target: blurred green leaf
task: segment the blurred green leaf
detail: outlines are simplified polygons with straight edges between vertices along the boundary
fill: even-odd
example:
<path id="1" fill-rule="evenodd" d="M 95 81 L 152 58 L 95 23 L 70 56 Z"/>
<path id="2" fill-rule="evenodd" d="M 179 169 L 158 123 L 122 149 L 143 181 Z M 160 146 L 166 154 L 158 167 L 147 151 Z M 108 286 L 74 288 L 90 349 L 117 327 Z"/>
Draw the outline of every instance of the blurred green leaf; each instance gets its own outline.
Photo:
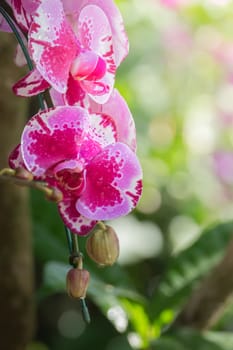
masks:
<path id="1" fill-rule="evenodd" d="M 29 344 L 26 349 L 27 350 L 49 350 L 49 348 L 44 344 L 37 342 L 32 342 L 34 343 Z"/>
<path id="2" fill-rule="evenodd" d="M 223 256 L 226 248 L 233 235 L 233 222 L 222 224 L 206 229 L 197 241 L 187 249 L 178 255 L 171 258 L 167 265 L 166 271 L 160 282 L 158 288 L 154 294 L 148 311 L 152 318 L 155 318 L 155 315 L 159 315 L 162 310 L 169 308 L 177 310 L 181 302 L 188 297 L 188 296 L 195 284 L 213 268 L 220 260 Z"/>
<path id="3" fill-rule="evenodd" d="M 229 333 L 208 332 L 202 333 L 193 330 L 187 329 L 183 329 L 177 331 L 172 334 L 164 336 L 152 343 L 152 349 L 165 350 L 225 350 L 232 350 L 233 342 L 233 335 Z"/>

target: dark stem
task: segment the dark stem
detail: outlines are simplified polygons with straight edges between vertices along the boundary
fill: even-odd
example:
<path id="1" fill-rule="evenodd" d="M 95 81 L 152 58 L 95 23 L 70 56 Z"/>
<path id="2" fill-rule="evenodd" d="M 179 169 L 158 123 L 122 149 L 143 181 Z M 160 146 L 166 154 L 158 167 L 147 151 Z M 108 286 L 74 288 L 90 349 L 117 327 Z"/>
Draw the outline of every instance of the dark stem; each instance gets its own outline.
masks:
<path id="1" fill-rule="evenodd" d="M 28 53 L 28 51 L 24 43 L 20 33 L 16 25 L 10 16 L 5 9 L 1 6 L 0 7 L 0 12 L 3 16 L 9 25 L 13 32 L 22 50 L 28 65 L 30 71 L 31 70 L 32 71 L 34 67 L 31 59 Z M 38 100 L 41 110 L 45 110 L 45 106 L 43 96 L 42 94 L 38 94 L 37 96 Z"/>
<path id="2" fill-rule="evenodd" d="M 71 256 L 73 251 L 72 244 L 72 234 L 70 230 L 69 230 L 67 226 L 64 226 L 67 240 L 69 251 Z"/>

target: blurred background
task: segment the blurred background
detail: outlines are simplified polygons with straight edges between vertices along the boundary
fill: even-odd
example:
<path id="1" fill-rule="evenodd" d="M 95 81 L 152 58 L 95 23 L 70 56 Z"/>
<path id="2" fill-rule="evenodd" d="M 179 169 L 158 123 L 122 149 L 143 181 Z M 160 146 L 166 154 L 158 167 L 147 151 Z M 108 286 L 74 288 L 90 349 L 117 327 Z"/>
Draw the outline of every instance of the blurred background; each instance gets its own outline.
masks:
<path id="1" fill-rule="evenodd" d="M 85 267 L 91 272 L 91 281 L 87 301 L 92 320 L 90 325 L 86 325 L 82 318 L 80 304 L 68 298 L 65 292 L 65 276 L 68 269 L 68 250 L 63 226 L 53 203 L 46 202 L 40 193 L 31 191 L 31 208 L 36 279 L 36 291 L 35 295 L 36 313 L 35 341 L 27 348 L 31 350 L 69 350 L 80 349 L 127 350 L 140 348 L 164 350 L 200 349 L 233 350 L 233 308 L 231 302 L 212 330 L 204 335 L 185 333 L 164 338 L 160 336 L 172 321 L 194 289 L 197 281 L 208 273 L 222 257 L 232 235 L 233 200 L 233 0 L 118 0 L 130 42 L 130 53 L 117 72 L 116 86 L 127 101 L 135 119 L 138 145 L 137 152 L 143 168 L 144 178 L 144 189 L 142 198 L 136 210 L 130 215 L 110 223 L 119 236 L 121 251 L 118 263 L 112 267 L 99 268 L 85 255 L 84 260 Z M 85 239 L 80 238 L 81 250 L 85 250 Z"/>

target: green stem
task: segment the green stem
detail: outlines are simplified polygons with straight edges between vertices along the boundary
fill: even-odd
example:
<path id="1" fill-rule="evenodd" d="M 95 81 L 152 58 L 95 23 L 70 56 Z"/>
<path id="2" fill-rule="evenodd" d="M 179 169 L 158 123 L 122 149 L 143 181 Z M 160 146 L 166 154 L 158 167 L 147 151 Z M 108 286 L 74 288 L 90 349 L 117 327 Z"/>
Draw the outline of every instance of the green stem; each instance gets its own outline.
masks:
<path id="1" fill-rule="evenodd" d="M 72 244 L 72 234 L 70 230 L 69 230 L 67 226 L 64 226 L 67 240 L 69 250 L 70 254 L 71 255 L 73 251 Z"/>
<path id="2" fill-rule="evenodd" d="M 30 71 L 31 70 L 32 71 L 34 67 L 31 59 L 28 53 L 28 51 L 24 43 L 20 33 L 17 27 L 12 19 L 5 9 L 1 6 L 0 7 L 0 12 L 3 16 L 9 25 L 13 32 L 22 50 L 28 65 Z M 41 111 L 45 109 L 45 106 L 43 96 L 42 94 L 38 94 L 37 96 Z"/>
<path id="3" fill-rule="evenodd" d="M 91 321 L 91 320 L 88 308 L 86 304 L 86 302 L 84 298 L 81 298 L 80 300 L 82 311 L 83 318 L 85 322 L 89 324 Z"/>
<path id="4" fill-rule="evenodd" d="M 80 253 L 79 249 L 78 236 L 76 234 L 72 234 L 72 249 L 73 247 L 72 251 L 74 255 L 75 254 L 79 255 Z"/>

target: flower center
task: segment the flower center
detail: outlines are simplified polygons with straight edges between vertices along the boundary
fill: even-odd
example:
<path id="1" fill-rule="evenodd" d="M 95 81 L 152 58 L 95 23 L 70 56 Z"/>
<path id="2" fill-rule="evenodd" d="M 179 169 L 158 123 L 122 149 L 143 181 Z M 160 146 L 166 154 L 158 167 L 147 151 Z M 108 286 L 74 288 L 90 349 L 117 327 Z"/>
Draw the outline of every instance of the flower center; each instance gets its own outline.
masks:
<path id="1" fill-rule="evenodd" d="M 75 80 L 88 80 L 92 81 L 101 79 L 105 74 L 106 72 L 106 64 L 105 60 L 98 55 L 92 51 L 85 50 L 78 54 L 78 55 L 73 62 L 70 71 L 72 75 Z"/>
<path id="2" fill-rule="evenodd" d="M 57 183 L 61 190 L 64 190 L 70 194 L 77 196 L 81 194 L 83 190 L 85 185 L 84 172 L 83 166 L 81 165 L 76 161 L 64 161 L 56 166 L 54 169 L 54 173 Z"/>

